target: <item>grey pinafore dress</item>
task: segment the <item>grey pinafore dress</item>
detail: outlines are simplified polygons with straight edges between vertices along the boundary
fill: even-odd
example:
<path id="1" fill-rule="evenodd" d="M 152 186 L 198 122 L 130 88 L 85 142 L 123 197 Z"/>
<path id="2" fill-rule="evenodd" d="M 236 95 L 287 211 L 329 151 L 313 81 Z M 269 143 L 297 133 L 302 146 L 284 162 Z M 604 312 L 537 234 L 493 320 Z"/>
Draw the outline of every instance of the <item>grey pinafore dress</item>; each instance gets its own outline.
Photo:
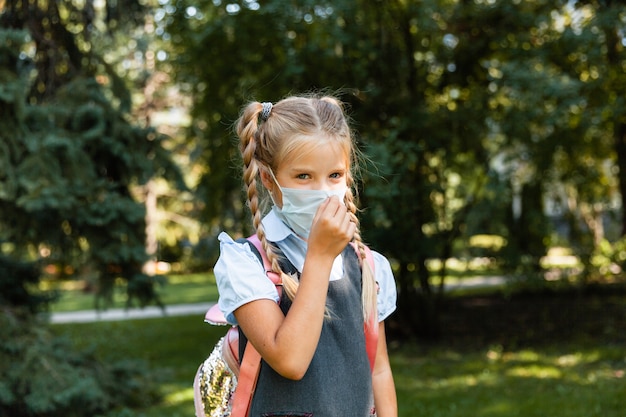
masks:
<path id="1" fill-rule="evenodd" d="M 295 381 L 284 378 L 277 373 L 266 363 L 262 361 L 259 378 L 251 406 L 250 417 L 289 416 L 335 417 L 369 417 L 373 404 L 371 370 L 366 352 L 361 303 L 361 274 L 357 256 L 349 244 L 343 253 L 344 278 L 330 282 L 327 298 L 327 306 L 331 316 L 324 321 L 319 343 L 311 363 L 303 379 Z M 281 301 L 281 308 L 286 314 L 291 304 L 288 298 L 283 294 Z"/>

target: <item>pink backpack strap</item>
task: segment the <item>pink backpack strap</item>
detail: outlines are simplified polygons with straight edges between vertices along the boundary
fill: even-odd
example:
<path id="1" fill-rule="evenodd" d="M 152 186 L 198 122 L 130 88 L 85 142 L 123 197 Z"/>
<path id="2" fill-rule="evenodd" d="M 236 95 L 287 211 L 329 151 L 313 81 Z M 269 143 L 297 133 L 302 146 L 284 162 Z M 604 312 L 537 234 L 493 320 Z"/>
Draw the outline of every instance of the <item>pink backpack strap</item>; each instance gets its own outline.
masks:
<path id="1" fill-rule="evenodd" d="M 237 385 L 234 395 L 231 417 L 247 417 L 250 410 L 251 401 L 253 397 L 260 370 L 261 360 L 261 356 L 249 341 L 245 348 L 243 358 L 241 363 Z M 282 294 L 282 279 L 280 275 L 271 270 L 271 264 L 264 249 L 257 235 L 256 234 L 247 238 L 249 242 L 253 244 L 261 256 L 265 273 L 276 286 L 279 293 L 279 298 Z"/>
<path id="2" fill-rule="evenodd" d="M 231 417 L 247 417 L 250 410 L 251 401 L 253 397 L 260 370 L 261 356 L 252 345 L 249 341 L 245 349 L 243 359 L 240 368 L 239 376 L 237 382 L 237 386 L 234 393 Z"/>
<path id="3" fill-rule="evenodd" d="M 379 326 L 377 313 L 375 310 L 370 317 L 369 322 L 364 324 L 364 329 L 367 355 L 369 360 L 371 371 L 373 371 L 377 352 L 379 332 Z M 373 273 L 375 273 L 375 268 L 374 259 L 371 251 L 368 246 L 364 246 L 366 255 L 366 259 Z M 361 257 L 355 242 L 350 242 L 359 257 Z"/>

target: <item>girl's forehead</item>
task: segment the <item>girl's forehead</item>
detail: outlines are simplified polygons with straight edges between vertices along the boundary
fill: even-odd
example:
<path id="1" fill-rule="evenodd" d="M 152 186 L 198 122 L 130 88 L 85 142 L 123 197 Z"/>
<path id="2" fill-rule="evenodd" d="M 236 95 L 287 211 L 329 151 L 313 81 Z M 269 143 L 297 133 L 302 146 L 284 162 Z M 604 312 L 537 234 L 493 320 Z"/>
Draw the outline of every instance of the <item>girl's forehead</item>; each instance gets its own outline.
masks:
<path id="1" fill-rule="evenodd" d="M 283 160 L 278 164 L 283 166 L 304 164 L 307 165 L 317 165 L 322 163 L 343 164 L 347 166 L 349 162 L 349 156 L 348 152 L 340 142 L 326 138 L 314 138 L 301 142 L 299 146 L 293 148 L 285 154 Z"/>

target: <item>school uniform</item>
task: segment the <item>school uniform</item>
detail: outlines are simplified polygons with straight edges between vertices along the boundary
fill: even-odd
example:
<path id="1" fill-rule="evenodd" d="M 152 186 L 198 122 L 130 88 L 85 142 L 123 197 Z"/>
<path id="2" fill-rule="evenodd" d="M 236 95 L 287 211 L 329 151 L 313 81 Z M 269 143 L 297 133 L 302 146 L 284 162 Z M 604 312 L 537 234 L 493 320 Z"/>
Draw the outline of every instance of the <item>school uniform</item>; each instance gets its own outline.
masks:
<path id="1" fill-rule="evenodd" d="M 309 368 L 301 380 L 295 381 L 281 377 L 263 360 L 251 408 L 250 416 L 368 417 L 373 406 L 371 371 L 365 348 L 361 302 L 361 272 L 357 256 L 352 246 L 348 245 L 333 263 L 327 298 L 327 309 L 330 315 L 324 321 L 319 342 Z M 246 242 L 237 242 L 222 232 L 219 236 L 221 255 L 214 269 L 220 295 L 219 305 L 229 324 L 237 324 L 233 312 L 239 307 L 249 302 L 260 299 L 270 299 L 279 302 L 279 294 L 273 283 L 266 276 L 259 258 Z M 286 270 L 292 269 L 299 274 L 302 270 L 308 244 L 296 236 L 290 228 L 277 217 L 273 210 L 262 220 L 268 241 L 276 245 L 284 257 Z M 378 318 L 381 322 L 396 309 L 396 287 L 388 260 L 378 252 L 372 252 L 375 266 L 375 278 L 379 285 L 378 304 Z M 292 303 L 284 294 L 280 302 L 280 308 L 286 314 Z"/>

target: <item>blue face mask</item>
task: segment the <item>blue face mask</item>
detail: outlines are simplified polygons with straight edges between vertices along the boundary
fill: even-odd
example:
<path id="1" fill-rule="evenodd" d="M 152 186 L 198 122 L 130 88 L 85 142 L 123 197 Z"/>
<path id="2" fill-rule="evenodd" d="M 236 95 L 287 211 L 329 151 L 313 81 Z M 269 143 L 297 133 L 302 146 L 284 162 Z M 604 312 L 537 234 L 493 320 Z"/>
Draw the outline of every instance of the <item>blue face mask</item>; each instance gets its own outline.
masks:
<path id="1" fill-rule="evenodd" d="M 282 194 L 282 209 L 274 202 L 274 210 L 280 219 L 285 223 L 298 235 L 306 239 L 308 238 L 314 217 L 319 206 L 327 199 L 332 196 L 337 196 L 342 203 L 348 187 L 334 190 L 316 190 L 285 188 L 281 187 L 274 176 L 274 180 L 280 189 Z"/>

